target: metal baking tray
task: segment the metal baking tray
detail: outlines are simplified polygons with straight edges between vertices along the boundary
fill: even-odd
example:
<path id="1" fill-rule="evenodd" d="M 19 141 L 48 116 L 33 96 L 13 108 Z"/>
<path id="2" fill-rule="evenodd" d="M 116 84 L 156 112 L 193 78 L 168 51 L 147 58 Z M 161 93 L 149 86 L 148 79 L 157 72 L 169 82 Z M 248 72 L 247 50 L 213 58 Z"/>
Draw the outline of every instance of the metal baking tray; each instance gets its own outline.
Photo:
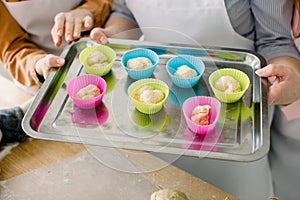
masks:
<path id="1" fill-rule="evenodd" d="M 268 121 L 267 88 L 265 81 L 257 76 L 254 72 L 266 64 L 265 60 L 254 52 L 242 50 L 157 43 L 129 40 L 110 39 L 108 45 L 116 51 L 117 58 L 111 72 L 103 77 L 107 83 L 107 90 L 101 104 L 94 109 L 88 110 L 80 109 L 73 104 L 66 91 L 67 84 L 73 77 L 86 73 L 78 58 L 81 51 L 86 47 L 97 44 L 86 38 L 67 46 L 62 54 L 66 61 L 64 67 L 51 71 L 25 116 L 22 124 L 25 132 L 32 137 L 41 139 L 80 143 L 86 144 L 173 154 L 246 162 L 262 158 L 269 151 L 269 128 Z M 204 135 L 198 135 L 191 132 L 187 127 L 181 108 L 183 101 L 189 97 L 197 95 L 214 96 L 208 81 L 209 75 L 215 70 L 226 67 L 235 68 L 243 71 L 249 76 L 251 84 L 248 90 L 240 101 L 230 104 L 222 103 L 219 120 L 215 132 Z M 152 115 L 143 114 L 135 109 L 127 94 L 127 88 L 134 80 L 130 78 L 122 67 L 120 61 L 124 52 L 137 47 L 148 48 L 153 50 L 159 54 L 159 63 L 152 77 L 163 81 L 168 84 L 170 91 L 168 98 L 162 110 Z M 192 88 L 188 89 L 179 88 L 173 85 L 167 73 L 165 66 L 166 62 L 172 57 L 181 54 L 196 55 L 204 61 L 206 69 L 198 84 Z"/>

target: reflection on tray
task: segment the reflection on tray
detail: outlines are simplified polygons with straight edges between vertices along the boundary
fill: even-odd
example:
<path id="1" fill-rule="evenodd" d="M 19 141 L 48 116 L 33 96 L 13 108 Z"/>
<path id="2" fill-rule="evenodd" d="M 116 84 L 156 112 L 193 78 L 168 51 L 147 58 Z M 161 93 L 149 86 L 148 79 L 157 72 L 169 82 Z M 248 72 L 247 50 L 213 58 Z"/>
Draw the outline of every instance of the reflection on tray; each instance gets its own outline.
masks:
<path id="1" fill-rule="evenodd" d="M 102 103 L 98 106 L 92 109 L 81 109 L 74 105 L 73 110 L 71 113 L 72 123 L 73 121 L 74 126 L 78 126 L 82 128 L 87 128 L 98 127 L 98 126 L 103 124 L 107 121 L 109 114 L 109 112 L 107 108 L 103 102 L 100 102 Z"/>
<path id="2" fill-rule="evenodd" d="M 220 135 L 216 129 L 214 131 L 207 134 L 196 134 L 188 130 L 185 131 L 186 134 L 185 134 L 183 138 L 189 143 L 182 144 L 183 148 L 187 149 L 200 150 L 212 152 L 216 152 L 218 149 L 219 148 L 215 145 L 217 144 L 220 137 Z"/>
<path id="3" fill-rule="evenodd" d="M 160 111 L 154 114 L 150 114 L 152 115 L 142 113 L 135 109 L 132 113 L 131 117 L 132 117 L 133 122 L 137 125 L 142 127 L 151 129 L 155 131 L 156 130 L 160 131 L 163 130 L 164 127 L 168 126 L 169 121 L 169 117 L 167 114 L 165 109 L 163 107 Z"/>

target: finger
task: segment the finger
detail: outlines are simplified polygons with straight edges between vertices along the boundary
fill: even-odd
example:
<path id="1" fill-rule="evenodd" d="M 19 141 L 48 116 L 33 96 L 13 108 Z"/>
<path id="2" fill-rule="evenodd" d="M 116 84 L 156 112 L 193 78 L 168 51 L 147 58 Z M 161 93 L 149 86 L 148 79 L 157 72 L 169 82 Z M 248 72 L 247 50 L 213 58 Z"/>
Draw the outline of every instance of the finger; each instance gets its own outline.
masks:
<path id="1" fill-rule="evenodd" d="M 55 16 L 54 21 L 55 22 L 51 32 L 52 38 L 56 47 L 60 46 L 62 41 L 62 37 L 64 33 L 65 14 L 64 13 L 60 13 Z"/>
<path id="2" fill-rule="evenodd" d="M 82 30 L 85 31 L 91 30 L 93 27 L 93 21 L 92 17 L 88 16 L 86 16 L 83 21 L 83 26 Z"/>
<path id="3" fill-rule="evenodd" d="M 69 15 L 69 16 L 66 17 L 65 28 L 65 39 L 68 43 L 72 42 L 73 38 L 74 25 L 75 21 L 74 17 Z"/>
<path id="4" fill-rule="evenodd" d="M 51 31 L 52 40 L 53 40 L 55 46 L 58 47 L 62 44 L 62 37 L 58 36 L 57 33 L 56 29 L 54 26 Z"/>
<path id="5" fill-rule="evenodd" d="M 297 9 L 294 9 L 294 14 L 292 20 L 292 32 L 294 37 L 297 38 L 299 37 L 300 33 L 300 20 L 299 20 L 300 18 L 299 13 Z"/>
<path id="6" fill-rule="evenodd" d="M 103 29 L 101 28 L 94 28 L 91 32 L 90 36 L 91 38 L 91 39 L 100 44 L 104 44 L 108 42 L 106 41 L 108 41 L 106 36 L 103 32 Z"/>
<path id="7" fill-rule="evenodd" d="M 65 60 L 63 58 L 53 55 L 48 55 L 45 57 L 46 61 L 45 63 L 48 67 L 49 68 L 55 67 L 59 67 L 63 66 L 64 62 L 65 64 Z"/>
<path id="8" fill-rule="evenodd" d="M 75 18 L 74 23 L 74 25 L 73 38 L 76 39 L 80 38 L 82 26 L 82 22 L 79 18 Z"/>
<path id="9" fill-rule="evenodd" d="M 280 76 L 282 76 L 286 74 L 286 71 L 285 67 L 281 66 L 281 65 L 270 64 L 265 67 L 258 70 L 257 69 L 255 73 L 260 76 L 263 77 Z"/>
<path id="10" fill-rule="evenodd" d="M 290 89 L 289 85 L 279 81 L 279 82 L 274 84 L 269 87 L 268 94 L 268 103 L 271 105 L 283 105 L 288 104 L 294 101 L 297 95 L 297 90 L 295 95 L 295 92 L 291 91 L 287 93 L 288 89 Z"/>
<path id="11" fill-rule="evenodd" d="M 271 105 L 279 104 L 280 103 L 279 100 L 280 99 L 279 96 L 281 94 L 281 90 L 280 87 L 279 87 L 276 85 L 272 85 L 269 87 L 268 96 L 268 104 Z"/>

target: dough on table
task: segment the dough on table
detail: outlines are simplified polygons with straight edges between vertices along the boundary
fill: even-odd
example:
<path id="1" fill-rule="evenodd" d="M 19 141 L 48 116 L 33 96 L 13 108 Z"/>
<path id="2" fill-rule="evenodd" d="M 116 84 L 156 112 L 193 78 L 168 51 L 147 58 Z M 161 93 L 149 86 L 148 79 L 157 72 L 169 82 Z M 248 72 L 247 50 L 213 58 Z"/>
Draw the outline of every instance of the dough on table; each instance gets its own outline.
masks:
<path id="1" fill-rule="evenodd" d="M 144 86 L 140 88 L 140 89 L 135 92 L 135 98 L 140 101 L 145 103 L 154 104 L 159 102 L 164 98 L 164 94 L 159 90 L 155 89 L 152 87 L 148 85 L 144 85 Z"/>
<path id="2" fill-rule="evenodd" d="M 192 122 L 193 122 L 199 125 L 209 125 L 210 123 L 209 112 L 211 108 L 211 106 L 209 105 L 203 105 L 205 106 L 198 105 L 200 106 L 196 106 L 192 111 L 192 115 L 191 118 Z"/>
<path id="3" fill-rule="evenodd" d="M 240 83 L 231 76 L 221 76 L 215 83 L 214 87 L 219 90 L 226 93 L 231 93 L 240 92 L 241 90 L 241 88 Z"/>
<path id="4" fill-rule="evenodd" d="M 152 66 L 153 64 L 149 58 L 145 57 L 136 57 L 138 58 L 133 58 L 128 60 L 126 66 L 126 67 L 130 69 L 137 70 L 145 69 Z"/>
<path id="5" fill-rule="evenodd" d="M 197 74 L 196 70 L 193 69 L 186 65 L 181 65 L 183 66 L 178 67 L 175 73 L 174 72 L 174 76 L 176 76 L 182 78 L 192 78 L 197 76 Z"/>
<path id="6" fill-rule="evenodd" d="M 185 193 L 182 192 L 177 190 L 171 189 L 163 189 L 158 191 L 157 191 L 152 194 L 151 196 L 151 200 L 189 200 L 185 194 Z"/>
<path id="7" fill-rule="evenodd" d="M 101 94 L 100 89 L 95 85 L 91 84 L 81 89 L 76 93 L 76 97 L 80 99 L 88 99 L 93 98 Z"/>

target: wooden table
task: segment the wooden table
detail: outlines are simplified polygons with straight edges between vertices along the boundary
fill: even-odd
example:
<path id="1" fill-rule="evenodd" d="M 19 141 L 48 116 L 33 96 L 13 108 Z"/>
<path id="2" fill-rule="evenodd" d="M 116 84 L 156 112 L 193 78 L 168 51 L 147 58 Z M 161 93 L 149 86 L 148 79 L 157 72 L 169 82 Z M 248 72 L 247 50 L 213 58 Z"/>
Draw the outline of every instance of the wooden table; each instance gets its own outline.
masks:
<path id="1" fill-rule="evenodd" d="M 0 166 L 1 170 L 0 175 L 0 180 L 6 180 L 30 172 L 34 170 L 62 160 L 85 150 L 85 146 L 81 144 L 68 143 L 35 139 L 29 138 L 12 149 L 10 153 L 2 160 L 0 162 Z M 145 175 L 152 183 L 160 188 L 169 188 L 178 189 L 189 194 L 190 200 L 212 199 L 210 198 L 212 197 L 216 200 L 220 199 L 235 200 L 239 198 L 237 198 L 211 185 L 198 178 L 191 175 L 171 165 L 167 165 L 167 166 L 159 170 L 153 172 L 145 173 Z M 31 97 L 6 79 L 0 76 L 0 92 L 1 96 L 0 103 L 0 108 L 5 108 L 18 105 Z M 130 160 L 138 169 L 145 170 L 154 163 L 165 162 L 152 155 L 144 153 L 141 155 L 137 153 L 129 157 Z M 169 183 L 176 182 L 178 186 L 175 188 Z M 128 153 L 127 150 L 118 150 L 123 153 Z"/>

